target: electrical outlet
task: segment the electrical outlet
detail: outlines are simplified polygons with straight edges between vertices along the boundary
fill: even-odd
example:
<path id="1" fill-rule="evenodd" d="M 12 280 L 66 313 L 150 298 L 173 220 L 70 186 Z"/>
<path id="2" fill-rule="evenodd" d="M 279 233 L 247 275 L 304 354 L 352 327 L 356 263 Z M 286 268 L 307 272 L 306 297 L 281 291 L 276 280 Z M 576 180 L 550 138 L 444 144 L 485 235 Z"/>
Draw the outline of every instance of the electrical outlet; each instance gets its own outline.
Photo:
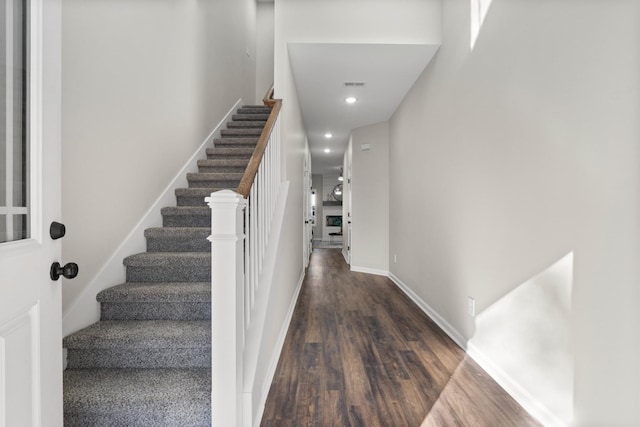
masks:
<path id="1" fill-rule="evenodd" d="M 470 297 L 468 297 L 468 313 L 471 317 L 475 317 L 475 302 L 474 298 Z"/>
<path id="2" fill-rule="evenodd" d="M 397 254 L 394 254 L 394 263 L 397 263 Z"/>

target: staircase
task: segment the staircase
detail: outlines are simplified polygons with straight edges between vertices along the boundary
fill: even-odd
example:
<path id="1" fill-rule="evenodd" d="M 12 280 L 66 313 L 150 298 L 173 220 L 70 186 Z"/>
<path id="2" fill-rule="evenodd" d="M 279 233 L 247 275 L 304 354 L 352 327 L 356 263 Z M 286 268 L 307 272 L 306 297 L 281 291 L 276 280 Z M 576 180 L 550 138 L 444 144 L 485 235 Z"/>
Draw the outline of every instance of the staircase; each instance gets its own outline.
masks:
<path id="1" fill-rule="evenodd" d="M 100 292 L 96 297 L 101 306 L 101 321 L 64 338 L 63 344 L 67 351 L 67 368 L 64 374 L 64 426 L 211 426 L 211 248 L 207 238 L 210 234 L 210 210 L 203 199 L 213 191 L 236 188 L 248 163 L 270 112 L 270 107 L 247 106 L 239 109 L 212 148 L 207 148 L 207 158 L 198 162 L 199 172 L 187 174 L 189 187 L 175 190 L 177 206 L 162 208 L 163 227 L 146 229 L 147 251 L 124 258 L 126 282 Z"/>

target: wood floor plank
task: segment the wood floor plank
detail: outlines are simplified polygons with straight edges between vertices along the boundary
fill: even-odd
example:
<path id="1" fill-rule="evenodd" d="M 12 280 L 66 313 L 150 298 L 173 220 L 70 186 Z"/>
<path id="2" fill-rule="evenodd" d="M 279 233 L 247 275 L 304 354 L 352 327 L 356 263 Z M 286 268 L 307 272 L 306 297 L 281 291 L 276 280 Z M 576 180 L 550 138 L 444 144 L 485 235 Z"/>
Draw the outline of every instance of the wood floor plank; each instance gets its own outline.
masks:
<path id="1" fill-rule="evenodd" d="M 369 427 L 408 426 L 439 427 L 503 427 L 540 426 L 459 347 L 403 293 L 388 278 L 350 271 L 338 249 L 314 249 L 267 400 L 261 426 L 337 426 Z"/>

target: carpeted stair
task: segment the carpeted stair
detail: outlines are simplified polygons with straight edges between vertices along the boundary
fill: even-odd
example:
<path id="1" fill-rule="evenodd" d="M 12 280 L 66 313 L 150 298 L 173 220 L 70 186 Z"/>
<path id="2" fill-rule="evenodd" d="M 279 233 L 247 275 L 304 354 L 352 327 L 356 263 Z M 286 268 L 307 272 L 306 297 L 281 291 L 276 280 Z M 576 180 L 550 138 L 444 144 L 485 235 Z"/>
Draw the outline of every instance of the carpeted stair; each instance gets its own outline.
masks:
<path id="1" fill-rule="evenodd" d="M 212 148 L 207 149 L 207 158 L 198 162 L 199 172 L 187 174 L 188 188 L 176 189 L 177 206 L 162 208 L 163 227 L 146 229 L 147 252 L 132 255 L 124 259 L 127 282 L 101 291 L 96 297 L 101 306 L 101 321 L 64 338 L 63 344 L 67 351 L 67 368 L 64 374 L 64 426 L 211 426 L 211 283 L 210 242 L 206 239 L 210 234 L 210 210 L 203 200 L 213 191 L 237 187 L 269 114 L 270 107 L 248 106 L 239 109 Z"/>

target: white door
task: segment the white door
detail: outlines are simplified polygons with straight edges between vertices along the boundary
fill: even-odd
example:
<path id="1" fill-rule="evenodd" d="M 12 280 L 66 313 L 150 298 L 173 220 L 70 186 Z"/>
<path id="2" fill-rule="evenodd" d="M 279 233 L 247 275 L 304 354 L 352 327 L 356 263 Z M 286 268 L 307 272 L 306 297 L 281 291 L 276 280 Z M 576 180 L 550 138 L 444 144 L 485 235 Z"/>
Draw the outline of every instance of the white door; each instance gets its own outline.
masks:
<path id="1" fill-rule="evenodd" d="M 60 221 L 61 206 L 60 79 L 60 0 L 5 0 L 0 3 L 0 55 L 2 59 L 0 66 L 0 133 L 5 137 L 0 139 L 0 427 L 29 426 L 62 426 L 61 281 L 51 281 L 50 266 L 55 261 L 60 261 L 60 240 L 53 241 L 48 234 L 51 221 Z"/>

